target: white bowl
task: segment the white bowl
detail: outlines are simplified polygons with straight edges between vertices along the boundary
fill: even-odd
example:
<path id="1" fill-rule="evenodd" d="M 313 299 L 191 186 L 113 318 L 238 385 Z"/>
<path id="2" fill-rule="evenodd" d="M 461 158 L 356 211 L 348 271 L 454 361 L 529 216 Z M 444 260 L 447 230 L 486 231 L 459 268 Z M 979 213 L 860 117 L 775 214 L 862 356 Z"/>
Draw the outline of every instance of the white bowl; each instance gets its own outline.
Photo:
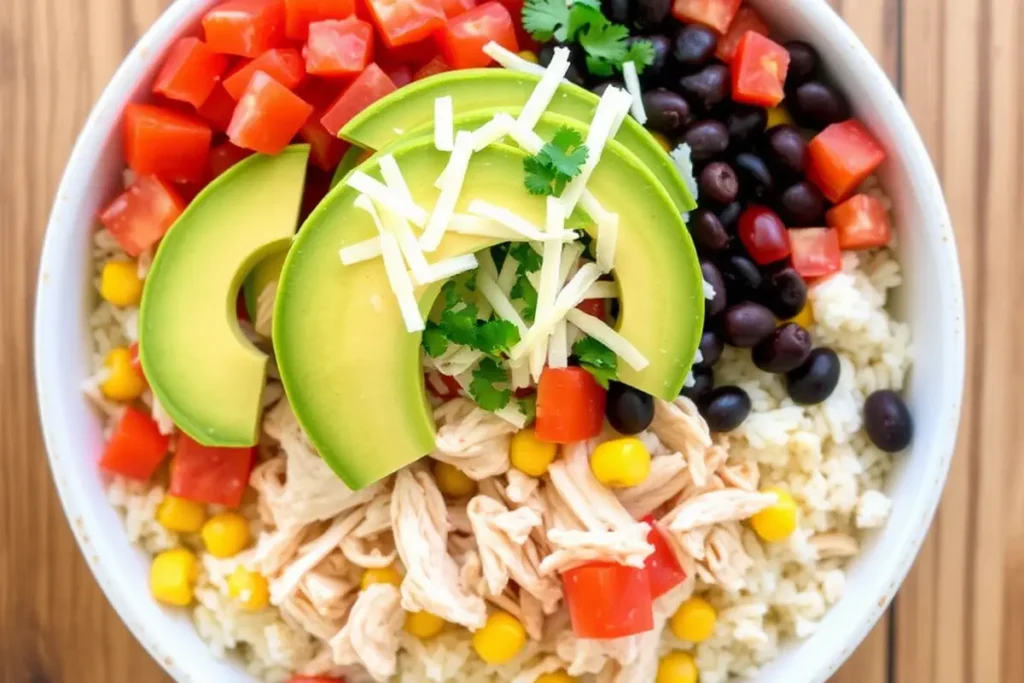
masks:
<path id="1" fill-rule="evenodd" d="M 870 540 L 849 569 L 847 591 L 809 639 L 787 648 L 758 678 L 763 683 L 822 683 L 842 664 L 885 610 L 907 572 L 929 528 L 948 472 L 960 410 L 964 367 L 964 319 L 960 273 L 950 222 L 937 178 L 924 147 L 896 92 L 873 58 L 841 19 L 822 0 L 749 0 L 788 37 L 801 37 L 815 45 L 855 106 L 858 116 L 873 130 L 890 154 L 880 176 L 895 205 L 905 283 L 897 312 L 910 323 L 916 358 L 908 389 L 909 404 L 917 425 L 912 450 L 898 458 L 886 489 L 894 502 L 890 523 Z M 76 145 L 59 188 L 45 240 L 38 287 L 35 335 L 36 380 L 42 423 L 54 478 L 69 520 L 90 567 L 117 612 L 150 654 L 178 681 L 231 683 L 250 680 L 240 667 L 212 656 L 184 614 L 165 610 L 149 597 L 146 557 L 127 541 L 121 522 L 106 500 L 97 461 L 102 447 L 101 421 L 80 391 L 80 381 L 91 373 L 86 318 L 91 295 L 89 254 L 96 213 L 121 181 L 120 113 L 128 101 L 145 97 L 161 55 L 175 38 L 195 28 L 202 13 L 214 0 L 177 0 L 132 50 L 95 106 Z"/>

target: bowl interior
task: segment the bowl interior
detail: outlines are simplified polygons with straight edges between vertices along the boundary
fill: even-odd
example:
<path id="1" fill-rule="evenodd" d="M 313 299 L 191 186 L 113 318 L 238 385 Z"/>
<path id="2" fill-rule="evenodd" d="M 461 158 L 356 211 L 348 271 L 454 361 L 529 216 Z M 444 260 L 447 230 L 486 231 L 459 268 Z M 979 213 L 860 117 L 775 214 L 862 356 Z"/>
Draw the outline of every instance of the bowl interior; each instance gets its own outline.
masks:
<path id="1" fill-rule="evenodd" d="M 908 387 L 909 404 L 917 424 L 913 449 L 897 459 L 886 489 L 893 500 L 891 523 L 868 539 L 863 552 L 849 567 L 846 593 L 807 641 L 788 647 L 758 678 L 765 683 L 817 683 L 826 679 L 854 649 L 886 607 L 906 573 L 926 533 L 948 470 L 958 420 L 963 379 L 964 325 L 961 285 L 952 232 L 939 185 L 919 136 L 884 74 L 846 25 L 821 0 L 750 0 L 785 37 L 800 37 L 814 44 L 862 118 L 890 152 L 880 176 L 894 202 L 904 283 L 895 312 L 910 323 L 915 359 Z M 106 501 L 103 480 L 96 465 L 102 446 L 102 425 L 80 390 L 80 382 L 91 373 L 86 316 L 92 300 L 89 255 L 95 214 L 121 183 L 119 116 L 126 102 L 144 97 L 160 56 L 174 38 L 194 29 L 202 12 L 213 0 L 178 0 L 154 25 L 130 54 L 98 102 L 77 143 L 57 195 L 45 243 L 38 289 L 35 356 L 40 411 L 54 478 L 68 516 L 89 565 L 120 616 L 148 650 L 178 681 L 249 681 L 242 668 L 211 655 L 185 614 L 164 610 L 149 598 L 146 557 L 127 542 L 120 520 Z M 77 321 L 72 335 L 67 333 L 67 320 Z"/>

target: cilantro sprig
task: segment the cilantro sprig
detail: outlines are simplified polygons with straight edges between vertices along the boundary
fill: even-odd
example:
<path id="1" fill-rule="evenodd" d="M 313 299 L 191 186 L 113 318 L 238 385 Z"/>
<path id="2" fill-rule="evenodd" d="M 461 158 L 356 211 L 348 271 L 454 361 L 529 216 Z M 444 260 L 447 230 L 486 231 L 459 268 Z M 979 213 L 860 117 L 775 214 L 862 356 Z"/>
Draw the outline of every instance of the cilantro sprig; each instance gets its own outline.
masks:
<path id="1" fill-rule="evenodd" d="M 510 401 L 512 392 L 509 386 L 509 371 L 507 367 L 492 358 L 484 358 L 473 372 L 469 388 L 469 392 L 480 408 L 493 412 L 506 407 Z"/>
<path id="2" fill-rule="evenodd" d="M 510 321 L 495 319 L 484 321 L 478 319 L 479 310 L 475 304 L 461 302 L 456 283 L 448 282 L 443 289 L 445 304 L 437 322 L 428 321 L 422 337 L 422 344 L 428 355 L 435 358 L 444 354 L 451 343 L 467 346 L 496 358 L 505 353 L 521 339 L 518 328 Z"/>
<path id="3" fill-rule="evenodd" d="M 576 131 L 567 127 L 561 127 L 537 154 L 524 159 L 525 183 L 527 190 L 534 195 L 542 195 L 560 196 L 568 182 L 579 174 L 589 155 L 589 150 L 580 134 Z"/>
<path id="4" fill-rule="evenodd" d="M 601 386 L 607 389 L 610 381 L 617 378 L 617 355 L 600 342 L 591 337 L 584 337 L 576 341 L 572 348 L 573 353 L 580 362 L 580 366 L 594 376 Z"/>
<path id="5" fill-rule="evenodd" d="M 510 246 L 509 254 L 517 263 L 516 279 L 509 293 L 510 298 L 524 302 L 521 312 L 522 317 L 528 324 L 532 324 L 535 320 L 538 297 L 537 290 L 529 280 L 528 275 L 540 271 L 542 262 L 540 254 L 528 244 L 520 242 Z"/>

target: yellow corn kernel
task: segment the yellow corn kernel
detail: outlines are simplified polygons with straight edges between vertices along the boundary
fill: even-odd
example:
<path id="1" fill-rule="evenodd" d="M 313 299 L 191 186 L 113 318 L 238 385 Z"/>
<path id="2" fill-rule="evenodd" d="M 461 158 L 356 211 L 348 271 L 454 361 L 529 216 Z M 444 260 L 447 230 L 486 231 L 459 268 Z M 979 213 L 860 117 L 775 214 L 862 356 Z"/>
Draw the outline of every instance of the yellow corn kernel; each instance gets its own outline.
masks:
<path id="1" fill-rule="evenodd" d="M 145 381 L 132 365 L 131 352 L 127 347 L 116 347 L 107 354 L 104 362 L 104 366 L 108 373 L 107 377 L 100 386 L 102 393 L 111 400 L 128 402 L 136 399 L 142 394 L 146 387 Z"/>
<path id="2" fill-rule="evenodd" d="M 183 533 L 194 533 L 200 531 L 206 518 L 206 513 L 203 505 L 197 502 L 169 495 L 163 500 L 157 510 L 156 517 L 157 521 L 168 530 Z"/>
<path id="3" fill-rule="evenodd" d="M 767 128 L 769 129 L 779 125 L 792 125 L 794 121 L 791 115 L 786 108 L 781 106 L 767 109 Z"/>
<path id="4" fill-rule="evenodd" d="M 400 586 L 402 582 L 402 577 L 397 570 L 390 566 L 382 568 L 371 568 L 365 570 L 361 579 L 361 588 L 364 590 L 370 586 L 376 584 L 390 584 L 396 586 Z"/>
<path id="5" fill-rule="evenodd" d="M 153 559 L 150 570 L 150 590 L 155 599 L 166 604 L 178 606 L 187 606 L 192 602 L 194 595 L 193 588 L 199 574 L 199 563 L 195 554 L 185 548 L 176 548 L 159 553 Z"/>
<path id="6" fill-rule="evenodd" d="M 406 615 L 404 627 L 408 633 L 421 639 L 431 638 L 441 632 L 445 624 L 445 620 L 438 616 L 426 611 L 420 611 L 416 612 L 411 612 Z"/>
<path id="7" fill-rule="evenodd" d="M 671 143 L 669 139 L 663 134 L 659 132 L 651 132 L 651 134 L 663 149 L 667 152 L 671 152 L 673 148 Z"/>
<path id="8" fill-rule="evenodd" d="M 485 662 L 492 665 L 498 665 L 506 663 L 513 659 L 522 649 L 526 640 L 525 628 L 516 618 L 504 611 L 498 611 L 489 616 L 484 627 L 474 633 L 472 639 L 474 649 L 480 658 Z"/>
<path id="9" fill-rule="evenodd" d="M 534 429 L 529 428 L 518 431 L 512 438 L 510 448 L 510 458 L 512 466 L 526 474 L 535 477 L 540 477 L 547 473 L 549 467 L 557 455 L 557 444 L 540 441 L 537 437 Z"/>
<path id="10" fill-rule="evenodd" d="M 534 52 L 527 50 L 518 52 L 518 56 L 527 61 L 535 64 L 539 64 L 538 56 Z"/>
<path id="11" fill-rule="evenodd" d="M 138 273 L 138 265 L 133 261 L 108 261 L 104 266 L 101 273 L 100 293 L 103 299 L 116 306 L 125 307 L 137 305 L 141 299 L 143 282 Z"/>
<path id="12" fill-rule="evenodd" d="M 799 325 L 809 331 L 813 326 L 815 322 L 812 309 L 810 304 L 808 301 L 796 316 L 787 320 L 779 321 L 779 325 L 791 322 Z"/>
<path id="13" fill-rule="evenodd" d="M 219 558 L 226 558 L 231 557 L 242 551 L 248 545 L 250 538 L 248 521 L 238 513 L 224 512 L 213 516 L 202 526 L 201 535 L 205 546 L 208 552 Z"/>
<path id="14" fill-rule="evenodd" d="M 475 493 L 477 489 L 477 483 L 456 467 L 445 462 L 435 461 L 433 471 L 436 482 L 442 494 L 455 498 L 467 497 Z"/>
<path id="15" fill-rule="evenodd" d="M 651 470 L 651 457 L 644 443 L 637 438 L 630 437 L 604 442 L 596 448 L 591 457 L 590 463 L 593 474 L 601 483 L 611 488 L 624 488 L 638 485 L 646 479 Z"/>
<path id="16" fill-rule="evenodd" d="M 671 618 L 670 627 L 674 635 L 681 640 L 697 643 L 705 641 L 713 634 L 717 620 L 717 612 L 707 601 L 699 597 L 691 597 L 682 604 Z"/>
<path id="17" fill-rule="evenodd" d="M 252 611 L 261 611 L 269 605 L 269 586 L 266 578 L 258 572 L 251 571 L 239 565 L 227 579 L 228 594 L 238 601 L 245 610 Z"/>
<path id="18" fill-rule="evenodd" d="M 557 671 L 552 673 L 544 674 L 539 677 L 535 680 L 535 683 L 577 683 L 578 679 L 575 677 L 570 675 L 564 671 Z"/>
<path id="19" fill-rule="evenodd" d="M 798 507 L 795 501 L 789 493 L 779 488 L 769 488 L 762 492 L 776 494 L 778 498 L 777 503 L 755 514 L 750 520 L 751 525 L 760 538 L 767 542 L 776 542 L 785 540 L 797 529 Z"/>
<path id="20" fill-rule="evenodd" d="M 698 683 L 698 671 L 693 657 L 688 652 L 674 651 L 661 658 L 658 668 L 656 683 Z"/>

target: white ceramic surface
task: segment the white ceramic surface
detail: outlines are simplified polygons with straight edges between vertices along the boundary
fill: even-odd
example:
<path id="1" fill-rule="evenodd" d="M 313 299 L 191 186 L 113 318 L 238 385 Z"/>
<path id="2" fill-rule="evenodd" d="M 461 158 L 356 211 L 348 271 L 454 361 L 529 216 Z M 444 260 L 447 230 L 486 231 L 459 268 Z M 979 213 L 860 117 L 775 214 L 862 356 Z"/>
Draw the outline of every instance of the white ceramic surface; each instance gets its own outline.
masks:
<path id="1" fill-rule="evenodd" d="M 821 683 L 851 654 L 885 609 L 908 570 L 929 527 L 947 475 L 959 417 L 964 367 L 964 320 L 961 283 L 953 235 L 940 187 L 922 143 L 889 80 L 850 30 L 822 0 L 750 0 L 788 37 L 802 37 L 815 45 L 863 119 L 890 152 L 881 177 L 895 204 L 905 282 L 897 309 L 910 323 L 917 356 L 907 392 L 917 428 L 912 451 L 898 458 L 887 488 L 894 502 L 890 523 L 872 538 L 850 568 L 846 593 L 811 638 L 786 650 L 758 679 L 764 683 Z M 128 543 L 119 520 L 106 501 L 97 462 L 102 446 L 101 423 L 79 390 L 81 380 L 90 374 L 86 318 L 91 299 L 89 249 L 96 212 L 121 181 L 119 115 L 126 102 L 144 96 L 161 54 L 174 38 L 195 28 L 208 0 L 177 0 L 142 38 L 99 99 L 76 145 L 57 194 L 45 241 L 38 286 L 35 337 L 35 360 L 39 404 L 52 472 L 69 521 L 92 571 L 122 619 L 157 661 L 178 681 L 232 683 L 250 680 L 236 665 L 212 657 L 183 613 L 164 610 L 149 598 L 146 557 Z"/>

